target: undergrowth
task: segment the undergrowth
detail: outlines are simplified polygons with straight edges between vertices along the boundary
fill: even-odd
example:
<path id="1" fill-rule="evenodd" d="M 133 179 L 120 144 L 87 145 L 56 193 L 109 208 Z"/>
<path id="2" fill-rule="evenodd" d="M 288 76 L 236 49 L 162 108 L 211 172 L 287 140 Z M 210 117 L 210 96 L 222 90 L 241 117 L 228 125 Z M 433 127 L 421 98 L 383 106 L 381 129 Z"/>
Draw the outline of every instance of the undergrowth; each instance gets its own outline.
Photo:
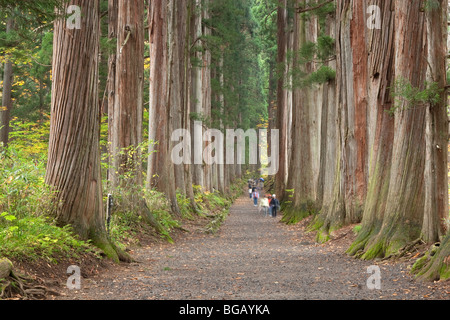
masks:
<path id="1" fill-rule="evenodd" d="M 14 119 L 11 123 L 12 131 L 10 135 L 11 139 L 8 148 L 0 146 L 0 256 L 17 260 L 36 260 L 43 259 L 56 264 L 60 258 L 78 257 L 80 254 L 90 252 L 95 254 L 99 251 L 88 241 L 82 241 L 72 230 L 71 226 L 60 227 L 55 222 L 51 214 L 57 204 L 52 201 L 53 197 L 52 191 L 45 183 L 49 128 L 49 116 L 41 122 L 33 123 L 20 122 Z M 148 232 L 155 236 L 155 231 L 145 224 L 142 217 L 136 213 L 136 205 L 132 199 L 143 198 L 151 213 L 162 227 L 158 235 L 165 241 L 172 241 L 171 234 L 175 228 L 182 228 L 182 222 L 172 216 L 168 202 L 163 193 L 155 190 L 149 190 L 124 183 L 119 186 L 117 190 L 111 190 L 111 186 L 103 180 L 105 209 L 108 193 L 114 193 L 114 204 L 108 229 L 111 240 L 122 249 L 139 243 L 140 236 Z M 236 198 L 241 195 L 246 182 L 242 179 L 228 188 L 226 195 L 217 191 L 205 192 L 198 186 L 194 186 L 195 203 L 197 208 L 193 210 L 191 200 L 181 193 L 176 194 L 182 215 L 181 219 L 193 220 L 197 218 L 211 218 L 211 228 L 217 230 L 226 217 L 228 210 Z M 107 158 L 103 157 L 103 177 L 108 169 Z M 132 176 L 121 179 L 132 181 Z M 127 150 L 124 152 L 134 152 L 134 150 Z M 105 139 L 102 134 L 103 145 Z"/>

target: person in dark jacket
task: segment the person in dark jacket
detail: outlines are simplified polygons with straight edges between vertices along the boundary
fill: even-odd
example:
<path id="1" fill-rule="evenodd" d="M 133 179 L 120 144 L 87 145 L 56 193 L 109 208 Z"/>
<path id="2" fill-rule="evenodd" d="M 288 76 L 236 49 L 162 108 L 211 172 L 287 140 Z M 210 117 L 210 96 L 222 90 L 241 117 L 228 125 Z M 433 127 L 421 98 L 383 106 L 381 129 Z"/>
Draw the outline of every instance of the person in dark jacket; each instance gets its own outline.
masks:
<path id="1" fill-rule="evenodd" d="M 276 217 L 277 215 L 277 211 L 279 210 L 280 204 L 279 200 L 277 199 L 275 194 L 271 196 L 273 197 L 272 198 L 270 202 L 271 213 L 272 217 Z"/>

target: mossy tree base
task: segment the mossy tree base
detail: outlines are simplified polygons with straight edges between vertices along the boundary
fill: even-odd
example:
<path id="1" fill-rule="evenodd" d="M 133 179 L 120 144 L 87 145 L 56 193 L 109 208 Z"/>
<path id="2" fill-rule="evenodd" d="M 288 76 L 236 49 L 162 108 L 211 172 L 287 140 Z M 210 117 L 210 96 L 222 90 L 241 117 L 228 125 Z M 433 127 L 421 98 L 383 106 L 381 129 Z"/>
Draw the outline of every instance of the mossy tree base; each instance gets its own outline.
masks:
<path id="1" fill-rule="evenodd" d="M 322 244 L 327 242 L 331 240 L 333 232 L 340 230 L 343 226 L 343 222 L 338 219 L 337 221 L 330 219 L 326 214 L 321 214 L 315 217 L 315 218 L 308 228 L 308 232 L 316 232 L 316 242 Z"/>
<path id="2" fill-rule="evenodd" d="M 118 247 L 110 240 L 105 236 L 98 236 L 94 234 L 91 236 L 92 244 L 99 249 L 104 253 L 106 257 L 112 260 L 116 263 L 124 262 L 129 263 L 134 262 L 131 256 Z"/>
<path id="3" fill-rule="evenodd" d="M 369 226 L 363 226 L 357 238 L 347 251 L 349 255 L 365 260 L 384 259 L 388 259 L 392 257 L 398 257 L 405 254 L 409 250 L 421 241 L 419 227 L 410 223 L 393 223 L 389 224 L 385 222 L 383 224 L 374 222 Z M 400 224 L 403 227 L 394 227 Z"/>
<path id="4" fill-rule="evenodd" d="M 317 214 L 317 211 L 313 202 L 312 201 L 308 201 L 294 207 L 285 207 L 283 210 L 283 216 L 281 221 L 286 224 L 291 225 L 297 224 L 305 219 L 309 217 Z"/>
<path id="5" fill-rule="evenodd" d="M 437 244 L 431 247 L 431 249 L 426 253 L 424 257 L 420 258 L 414 265 L 411 272 L 416 275 L 419 280 L 424 281 L 446 281 L 450 280 L 450 235 L 448 235 L 441 244 Z"/>

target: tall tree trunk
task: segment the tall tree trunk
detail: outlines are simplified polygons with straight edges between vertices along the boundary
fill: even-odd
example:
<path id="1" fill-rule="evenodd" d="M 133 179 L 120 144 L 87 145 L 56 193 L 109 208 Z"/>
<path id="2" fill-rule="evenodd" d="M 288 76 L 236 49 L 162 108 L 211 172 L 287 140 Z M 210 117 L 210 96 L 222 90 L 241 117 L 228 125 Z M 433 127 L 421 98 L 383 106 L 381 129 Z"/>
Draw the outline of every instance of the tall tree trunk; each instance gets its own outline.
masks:
<path id="1" fill-rule="evenodd" d="M 440 0 L 436 2 L 437 7 L 432 6 L 427 10 L 425 15 L 427 31 L 428 62 L 427 83 L 436 83 L 441 92 L 439 94 L 439 102 L 431 104 L 426 110 L 426 139 L 425 182 L 425 198 L 424 219 L 422 229 L 423 238 L 426 242 L 431 243 L 437 242 L 445 232 L 445 218 L 448 218 L 448 145 L 447 96 L 445 88 L 447 84 L 447 63 L 446 59 L 448 53 L 447 42 L 448 33 L 447 30 L 447 9 L 448 1 Z"/>
<path id="2" fill-rule="evenodd" d="M 442 184 L 434 173 L 430 175 L 430 168 L 427 168 L 426 161 L 431 159 L 432 165 L 439 166 L 433 159 L 439 159 L 439 150 L 431 150 L 427 137 L 434 136 L 431 122 L 427 124 L 433 117 L 428 112 L 438 112 L 438 108 L 434 110 L 425 102 L 412 106 L 410 101 L 404 97 L 400 97 L 397 102 L 394 120 L 394 130 L 391 161 L 388 165 L 389 175 L 386 179 L 374 184 L 371 188 L 378 188 L 379 184 L 388 184 L 383 187 L 385 191 L 377 197 L 384 196 L 385 207 L 377 213 L 377 220 L 368 215 L 367 219 L 382 221 L 381 225 L 371 226 L 374 230 L 371 235 L 364 232 L 348 252 L 355 254 L 359 249 L 364 252 L 363 258 L 369 259 L 379 257 L 389 256 L 410 242 L 419 238 L 429 237 L 439 233 L 439 223 L 430 223 L 430 221 L 437 221 L 440 213 L 438 208 L 447 206 L 448 200 L 443 198 L 442 194 L 430 195 L 431 186 Z M 423 90 L 427 79 L 427 69 L 431 65 L 428 47 L 433 41 L 433 36 L 427 35 L 426 21 L 427 11 L 431 9 L 423 10 L 423 3 L 417 0 L 408 3 L 399 1 L 395 3 L 395 78 L 409 82 L 413 87 Z M 442 28 L 438 28 L 436 38 L 442 38 Z M 363 225 L 370 229 L 371 221 L 367 221 Z M 429 226 L 433 226 L 430 232 Z"/>
<path id="3" fill-rule="evenodd" d="M 163 230 L 152 214 L 146 204 L 142 191 L 143 180 L 142 169 L 142 153 L 140 149 L 143 137 L 143 94 L 144 72 L 144 4 L 141 0 L 132 2 L 125 0 L 118 0 L 116 72 L 115 73 L 115 93 L 112 119 L 110 119 L 111 135 L 110 143 L 114 170 L 110 176 L 114 194 L 118 188 L 126 188 L 128 192 L 120 192 L 124 210 L 130 210 L 137 213 L 158 231 Z"/>
<path id="4" fill-rule="evenodd" d="M 420 235 L 424 204 L 424 192 L 422 183 L 425 160 L 424 153 L 425 137 L 423 128 L 425 128 L 425 110 L 424 106 L 410 109 L 406 100 L 399 106 L 400 110 L 395 114 L 394 125 L 394 135 L 389 188 L 382 226 L 378 235 L 367 244 L 365 258 L 374 258 L 380 256 L 387 256 L 396 252 L 409 241 L 417 239 Z M 415 0 L 408 3 L 399 1 L 395 2 L 395 16 L 396 20 L 395 35 L 395 79 L 406 79 L 415 87 L 424 89 L 426 62 L 422 57 L 426 57 L 424 36 L 425 32 L 424 15 L 421 11 L 422 1 Z"/>
<path id="5" fill-rule="evenodd" d="M 4 65 L 2 96 L 2 103 L 0 107 L 0 143 L 3 143 L 3 147 L 7 147 L 9 142 L 10 120 L 11 115 L 12 103 L 12 95 L 13 73 L 13 65 L 11 61 L 7 59 Z M 14 21 L 12 18 L 8 18 L 6 25 L 6 31 L 7 33 L 11 32 L 14 27 Z"/>
<path id="6" fill-rule="evenodd" d="M 114 172 L 112 175 L 113 186 L 119 186 L 120 182 L 120 177 L 127 173 L 132 173 L 133 177 L 133 184 L 139 186 L 142 182 L 142 171 L 140 168 L 140 156 L 137 154 L 130 156 L 120 152 L 131 147 L 135 148 L 141 144 L 142 140 L 143 108 L 143 78 L 144 64 L 143 5 L 142 1 L 131 2 L 123 0 L 118 0 L 117 52 L 116 61 L 115 93 L 113 111 L 114 116 L 110 124 L 112 132 L 111 135 L 111 146 L 114 166 Z"/>
<path id="7" fill-rule="evenodd" d="M 173 49 L 170 44 L 174 41 L 172 31 L 174 18 L 172 14 L 174 1 L 164 0 L 159 1 L 151 1 L 149 5 L 149 12 L 150 58 L 151 62 L 150 71 L 150 100 L 149 111 L 150 115 L 149 136 L 150 136 L 148 170 L 147 175 L 147 188 L 156 188 L 165 193 L 173 214 L 178 216 L 180 212 L 177 201 L 174 174 L 174 165 L 171 159 L 171 152 L 173 145 L 171 141 L 171 135 L 173 131 L 173 124 L 171 123 L 170 94 L 169 87 L 172 80 L 171 72 L 173 61 Z"/>
<path id="8" fill-rule="evenodd" d="M 197 136 L 195 130 L 201 127 L 194 127 L 194 121 L 200 120 L 198 118 L 204 115 L 203 104 L 204 100 L 203 95 L 202 69 L 203 55 L 201 50 L 194 50 L 194 64 L 192 67 L 192 89 L 191 104 L 193 107 L 193 112 L 197 116 L 192 121 L 191 126 L 192 130 L 191 135 L 193 137 Z M 202 44 L 200 39 L 202 35 L 202 4 L 200 0 L 195 0 L 194 12 L 192 15 L 192 38 L 194 49 Z M 203 188 L 205 184 L 204 181 L 204 177 L 203 164 L 194 162 L 193 167 L 193 183 L 202 187 Z M 200 157 L 203 152 L 203 144 L 198 141 L 193 142 L 193 157 Z"/>
<path id="9" fill-rule="evenodd" d="M 447 92 L 443 89 L 439 102 L 426 109 L 426 157 L 425 180 L 425 214 L 422 229 L 422 234 L 425 241 L 434 242 L 445 232 L 444 218 L 448 216 L 448 196 L 447 149 L 448 133 L 448 125 L 446 111 Z M 426 12 L 426 19 L 428 39 L 428 81 L 437 83 L 439 88 L 444 88 L 446 84 L 446 73 L 447 67 L 446 58 L 448 50 L 447 45 L 447 39 L 448 1 L 439 0 L 439 5 Z M 436 281 L 440 280 L 444 281 L 450 279 L 450 234 L 448 234 L 432 257 L 428 256 L 424 257 L 425 261 L 419 260 L 414 268 L 420 279 Z"/>
<path id="10" fill-rule="evenodd" d="M 287 91 L 285 87 L 287 54 L 287 42 L 288 38 L 287 33 L 288 24 L 287 9 L 287 0 L 279 0 L 278 13 L 277 28 L 278 50 L 277 63 L 284 66 L 282 75 L 278 75 L 277 94 L 277 128 L 279 131 L 280 142 L 279 149 L 278 166 L 279 170 L 275 177 L 275 190 L 278 198 L 281 202 L 283 200 L 286 188 L 287 152 Z"/>
<path id="11" fill-rule="evenodd" d="M 202 103 L 203 109 L 202 113 L 207 120 L 211 119 L 211 94 L 212 96 L 211 87 L 211 59 L 212 59 L 210 50 L 206 48 L 202 55 L 202 96 L 203 100 Z M 211 165 L 204 165 L 204 185 L 207 191 L 212 191 L 212 176 L 213 174 Z M 198 13 L 202 16 L 202 21 L 210 19 L 208 7 L 208 2 L 204 0 L 202 10 Z M 203 29 L 203 33 L 206 38 L 211 37 L 211 29 L 205 26 Z M 210 158 L 207 158 L 207 162 L 210 162 Z M 211 124 L 206 124 L 209 126 Z M 208 157 L 211 155 L 206 155 Z"/>
<path id="12" fill-rule="evenodd" d="M 328 237 L 330 231 L 335 227 L 334 224 L 333 214 L 337 208 L 334 207 L 335 203 L 334 191 L 338 189 L 334 182 L 339 181 L 337 173 L 338 167 L 338 149 L 339 144 L 337 140 L 338 134 L 338 111 L 336 99 L 336 80 L 333 80 L 328 83 L 324 84 L 322 101 L 321 130 L 320 134 L 321 144 L 319 162 L 319 174 L 317 180 L 317 189 L 316 206 L 320 213 L 315 220 L 315 227 L 318 231 L 318 237 L 319 241 Z M 327 27 L 326 34 L 333 38 L 336 38 L 336 16 L 327 17 Z M 326 64 L 334 70 L 337 65 L 336 61 L 331 61 Z"/>
<path id="13" fill-rule="evenodd" d="M 384 1 L 380 0 L 374 3 L 380 8 L 383 25 L 381 29 L 370 29 L 367 36 L 371 49 L 370 53 L 368 74 L 369 78 L 368 93 L 369 106 L 368 123 L 369 133 L 374 133 L 368 136 L 369 156 L 370 160 L 369 169 L 369 179 L 363 215 L 362 228 L 356 240 L 349 250 L 350 254 L 360 253 L 369 239 L 377 235 L 381 228 L 387 202 L 387 197 L 389 189 L 392 157 L 392 148 L 394 137 L 394 119 L 388 112 L 393 106 L 390 89 L 393 85 L 394 79 L 395 22 L 394 1 Z"/>
<path id="14" fill-rule="evenodd" d="M 172 0 L 168 0 L 168 6 L 167 19 L 168 23 L 167 28 L 167 45 L 168 51 L 167 56 L 168 60 L 167 64 L 168 68 L 167 73 L 167 93 L 166 97 L 167 117 L 168 115 L 165 136 L 168 141 L 168 146 L 166 162 L 163 164 L 165 172 L 164 177 L 167 195 L 171 206 L 172 212 L 175 216 L 180 216 L 181 212 L 178 206 L 176 194 L 177 187 L 176 176 L 180 179 L 180 172 L 176 175 L 175 166 L 171 158 L 171 154 L 174 144 L 171 140 L 171 136 L 175 129 L 180 129 L 178 120 L 179 120 L 177 112 L 179 112 L 180 100 L 179 75 L 179 64 L 178 56 L 179 56 L 177 23 L 178 1 Z M 183 187 L 185 185 L 180 183 Z"/>
<path id="15" fill-rule="evenodd" d="M 292 111 L 293 115 L 292 124 L 292 145 L 288 184 L 288 188 L 294 191 L 291 205 L 285 211 L 283 219 L 289 223 L 295 223 L 312 214 L 315 210 L 315 182 L 313 168 L 313 141 L 312 137 L 314 129 L 313 126 L 312 108 L 317 108 L 313 102 L 316 93 L 314 89 L 296 85 L 293 89 L 293 94 Z M 317 30 L 314 30 L 317 25 L 314 18 L 309 22 L 297 12 L 294 17 L 294 36 L 293 51 L 298 52 L 309 41 L 314 41 L 313 37 L 317 36 Z M 303 66 L 297 54 L 294 57 L 293 67 L 294 69 L 309 73 L 313 72 L 315 68 L 315 62 L 310 62 Z"/>
<path id="16" fill-rule="evenodd" d="M 64 19 L 55 20 L 54 33 L 53 73 L 51 125 L 48 160 L 46 178 L 46 183 L 54 188 L 57 206 L 55 210 L 57 220 L 60 225 L 71 225 L 82 239 L 91 239 L 93 243 L 105 251 L 107 255 L 115 260 L 127 260 L 128 256 L 124 254 L 109 241 L 106 232 L 102 193 L 102 182 L 100 170 L 99 128 L 98 75 L 99 35 L 99 0 L 86 1 L 80 0 L 73 0 L 68 4 L 80 6 L 83 13 L 82 18 L 82 28 L 70 30 L 66 28 L 66 24 Z"/>
<path id="17" fill-rule="evenodd" d="M 186 2 L 174 1 L 172 6 L 173 10 L 173 23 L 172 28 L 169 28 L 169 34 L 173 34 L 172 42 L 169 42 L 169 46 L 172 46 L 173 57 L 170 77 L 171 79 L 169 87 L 170 105 L 172 124 L 172 130 L 183 129 L 184 91 L 183 92 L 184 80 L 184 75 L 183 77 L 184 67 L 185 34 L 184 28 L 186 24 Z M 184 171 L 184 164 L 174 164 L 174 172 L 176 188 L 181 194 L 186 195 L 186 187 Z"/>
<path id="18" fill-rule="evenodd" d="M 114 113 L 114 109 L 116 94 L 116 73 L 117 53 L 117 49 L 115 49 L 109 54 L 108 63 L 108 77 L 107 81 L 108 103 L 108 120 L 109 124 L 108 129 L 108 141 L 112 141 L 113 137 L 112 135 L 113 133 Z M 108 39 L 110 42 L 115 44 L 117 48 L 117 41 L 118 13 L 118 0 L 108 0 Z M 114 164 L 111 157 L 109 161 L 108 176 L 108 182 L 110 183 L 114 178 Z M 109 150 L 110 158 L 112 153 L 111 146 L 109 146 Z M 109 188 L 113 187 L 110 184 Z"/>
<path id="19" fill-rule="evenodd" d="M 183 50 L 183 73 L 184 77 L 183 80 L 184 84 L 183 89 L 184 94 L 183 101 L 183 127 L 189 132 L 191 132 L 191 92 L 192 85 L 191 83 L 192 77 L 190 49 L 191 45 L 191 18 L 193 14 L 192 7 L 192 2 L 189 2 L 186 7 L 185 20 L 186 21 L 184 29 L 185 44 Z M 189 164 L 184 164 L 185 184 L 186 194 L 190 201 L 190 204 L 193 211 L 197 211 L 198 209 L 195 199 L 193 184 L 192 166 Z M 192 154 L 191 145 L 187 144 L 188 150 L 188 154 Z"/>

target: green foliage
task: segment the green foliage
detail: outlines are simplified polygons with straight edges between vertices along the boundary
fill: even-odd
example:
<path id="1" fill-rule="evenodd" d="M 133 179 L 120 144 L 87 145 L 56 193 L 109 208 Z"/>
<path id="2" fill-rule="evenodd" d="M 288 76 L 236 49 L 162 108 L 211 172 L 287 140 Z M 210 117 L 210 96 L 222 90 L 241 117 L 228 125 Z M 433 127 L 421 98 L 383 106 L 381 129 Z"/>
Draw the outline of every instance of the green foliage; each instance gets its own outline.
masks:
<path id="1" fill-rule="evenodd" d="M 358 225 L 354 227 L 353 230 L 352 230 L 355 235 L 357 235 L 361 232 L 362 226 L 360 225 Z"/>
<path id="2" fill-rule="evenodd" d="M 91 251 L 92 247 L 86 242 L 79 240 L 73 233 L 70 226 L 66 226 L 62 228 L 56 226 L 51 219 L 41 216 L 30 216 L 19 219 L 12 215 L 4 213 L 0 216 L 0 251 L 0 255 L 12 258 L 25 259 L 45 259 L 49 261 L 56 262 L 59 257 L 73 257 L 82 252 Z"/>
<path id="3" fill-rule="evenodd" d="M 89 244 L 79 240 L 73 235 L 70 225 L 60 229 L 49 216 L 55 204 L 52 201 L 52 194 L 49 188 L 44 184 L 45 162 L 41 160 L 34 154 L 30 155 L 27 148 L 20 148 L 22 140 L 14 140 L 8 149 L 2 149 L 0 156 L 0 196 L 0 255 L 19 259 L 23 258 L 34 259 L 42 258 L 52 261 L 61 256 L 73 256 L 90 248 Z"/>
<path id="4" fill-rule="evenodd" d="M 224 104 L 220 99 L 213 99 L 213 128 L 220 128 L 220 124 L 234 128 L 238 126 L 244 129 L 255 128 L 259 122 L 261 114 L 267 118 L 267 97 L 264 93 L 266 86 L 264 72 L 265 65 L 262 61 L 261 48 L 261 39 L 258 35 L 258 24 L 253 14 L 252 6 L 254 1 L 248 0 L 219 0 L 210 2 L 209 9 L 211 18 L 204 20 L 205 27 L 212 29 L 212 35 L 202 37 L 204 48 L 210 50 L 212 57 L 212 69 L 216 70 L 217 74 L 222 74 L 224 79 L 223 85 L 217 82 L 213 84 L 215 92 L 223 94 Z M 213 95 L 214 98 L 218 95 Z"/>
<path id="5" fill-rule="evenodd" d="M 434 82 L 426 82 L 423 91 L 421 88 L 415 87 L 407 79 L 401 78 L 397 78 L 391 90 L 391 94 L 394 99 L 394 105 L 390 112 L 392 115 L 396 112 L 400 110 L 405 110 L 420 106 L 427 105 L 435 106 L 441 102 L 443 89 L 439 87 L 438 83 Z"/>
<path id="6" fill-rule="evenodd" d="M 336 78 L 336 71 L 333 69 L 327 66 L 321 66 L 318 70 L 312 73 L 307 77 L 303 80 L 303 82 L 302 86 L 310 86 L 314 84 L 323 84 L 332 81 Z"/>
<path id="7" fill-rule="evenodd" d="M 50 128 L 50 116 L 46 114 L 43 114 L 43 120 L 35 121 L 37 122 L 20 120 L 18 117 L 14 117 L 10 123 L 11 131 L 9 135 L 11 148 L 10 151 L 20 158 L 25 163 L 30 158 L 36 161 L 40 161 L 42 165 L 46 161 Z"/>
<path id="8" fill-rule="evenodd" d="M 292 52 L 288 53 L 288 61 L 291 61 L 293 66 L 289 76 L 292 77 L 292 83 L 291 88 L 302 88 L 309 87 L 315 84 L 322 84 L 334 80 L 336 77 L 336 71 L 327 65 L 327 62 L 335 58 L 335 39 L 325 35 L 318 37 L 317 42 L 313 42 L 309 41 L 303 44 L 303 45 L 298 52 Z M 309 72 L 305 67 L 309 64 L 317 64 L 316 70 Z"/>

